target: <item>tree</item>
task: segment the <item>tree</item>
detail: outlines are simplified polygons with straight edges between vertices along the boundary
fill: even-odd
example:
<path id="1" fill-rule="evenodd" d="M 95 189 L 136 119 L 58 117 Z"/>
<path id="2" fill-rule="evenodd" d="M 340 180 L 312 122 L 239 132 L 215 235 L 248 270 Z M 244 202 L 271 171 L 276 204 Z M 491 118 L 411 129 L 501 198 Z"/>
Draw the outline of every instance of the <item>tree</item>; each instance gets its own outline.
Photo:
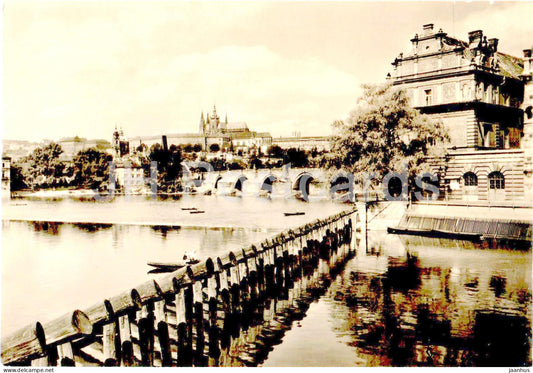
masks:
<path id="1" fill-rule="evenodd" d="M 267 154 L 271 157 L 278 158 L 282 158 L 284 153 L 282 148 L 280 146 L 276 145 L 270 145 L 267 150 Z"/>
<path id="2" fill-rule="evenodd" d="M 217 152 L 221 149 L 220 148 L 219 144 L 215 143 L 213 144 L 211 144 L 209 148 L 211 152 Z"/>
<path id="3" fill-rule="evenodd" d="M 10 171 L 10 189 L 13 191 L 21 190 L 27 187 L 25 181 L 24 175 L 23 174 L 22 167 L 16 164 L 11 164 Z"/>
<path id="4" fill-rule="evenodd" d="M 365 174 L 376 173 L 375 182 L 381 182 L 384 175 L 388 172 L 394 172 L 402 173 L 406 166 L 411 179 L 420 172 L 429 171 L 427 160 L 428 156 L 438 156 L 444 153 L 442 146 L 433 146 L 429 144 L 441 144 L 448 139 L 448 135 L 440 121 L 435 121 L 410 106 L 408 97 L 404 91 L 387 84 L 378 86 L 363 85 L 363 96 L 357 101 L 357 106 L 350 114 L 346 121 L 336 121 L 333 125 L 335 133 L 332 150 L 333 157 L 328 164 L 332 168 L 343 168 L 353 173 L 357 180 L 361 181 Z"/>
<path id="5" fill-rule="evenodd" d="M 89 148 L 79 151 L 73 160 L 74 166 L 74 184 L 79 187 L 89 188 L 93 189 L 98 188 L 109 179 L 109 162 L 112 161 L 112 156 L 104 152 L 99 151 L 97 148 Z"/>
<path id="6" fill-rule="evenodd" d="M 287 150 L 286 156 L 285 163 L 289 163 L 290 162 L 293 167 L 304 167 L 308 165 L 308 154 L 306 151 L 293 148 L 291 148 Z"/>
<path id="7" fill-rule="evenodd" d="M 21 172 L 25 182 L 27 185 L 42 186 L 50 186 L 54 184 L 54 179 L 62 176 L 65 165 L 59 158 L 63 151 L 60 145 L 52 142 L 42 148 L 38 147 L 28 156 L 23 159 L 21 163 Z"/>
<path id="8" fill-rule="evenodd" d="M 168 189 L 181 177 L 181 168 L 182 156 L 180 147 L 173 145 L 172 144 L 166 152 L 160 144 L 156 143 L 150 147 L 150 161 L 157 161 L 158 179 L 161 187 Z"/>

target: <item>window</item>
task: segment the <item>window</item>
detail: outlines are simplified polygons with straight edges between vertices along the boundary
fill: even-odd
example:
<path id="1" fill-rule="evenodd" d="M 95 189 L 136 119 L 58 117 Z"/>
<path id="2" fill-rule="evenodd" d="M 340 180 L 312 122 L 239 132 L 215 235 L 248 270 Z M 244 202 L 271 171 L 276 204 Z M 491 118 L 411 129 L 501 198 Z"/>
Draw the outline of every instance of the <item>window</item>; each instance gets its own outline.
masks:
<path id="1" fill-rule="evenodd" d="M 502 173 L 495 171 L 497 172 L 493 172 L 488 176 L 489 182 L 489 189 L 505 189 L 505 181 L 504 177 Z"/>
<path id="2" fill-rule="evenodd" d="M 467 186 L 477 186 L 478 184 L 478 180 L 476 174 L 475 174 L 472 172 L 468 172 L 463 175 L 464 181 L 464 185 Z"/>
<path id="3" fill-rule="evenodd" d="M 430 89 L 426 89 L 428 90 L 424 90 L 425 94 L 425 105 L 428 106 L 432 105 L 432 90 Z"/>

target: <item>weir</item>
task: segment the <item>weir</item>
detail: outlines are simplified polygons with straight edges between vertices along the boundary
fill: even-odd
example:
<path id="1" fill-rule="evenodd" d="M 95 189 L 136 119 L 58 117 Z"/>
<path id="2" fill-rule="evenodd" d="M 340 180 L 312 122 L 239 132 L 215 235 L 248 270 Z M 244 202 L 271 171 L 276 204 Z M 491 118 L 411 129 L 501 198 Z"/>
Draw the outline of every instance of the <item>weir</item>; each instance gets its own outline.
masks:
<path id="1" fill-rule="evenodd" d="M 311 302 L 319 298 L 355 251 L 352 241 L 354 230 L 360 229 L 352 220 L 357 210 L 350 210 L 332 216 L 324 220 L 317 220 L 293 230 L 288 230 L 260 243 L 182 268 L 157 281 L 151 280 L 92 306 L 83 311 L 76 310 L 48 323 L 30 325 L 2 340 L 1 358 L 4 365 L 43 366 L 256 366 L 265 360 L 272 346 L 279 343 L 294 321 L 303 318 Z M 354 222 L 361 220 L 357 214 Z"/>

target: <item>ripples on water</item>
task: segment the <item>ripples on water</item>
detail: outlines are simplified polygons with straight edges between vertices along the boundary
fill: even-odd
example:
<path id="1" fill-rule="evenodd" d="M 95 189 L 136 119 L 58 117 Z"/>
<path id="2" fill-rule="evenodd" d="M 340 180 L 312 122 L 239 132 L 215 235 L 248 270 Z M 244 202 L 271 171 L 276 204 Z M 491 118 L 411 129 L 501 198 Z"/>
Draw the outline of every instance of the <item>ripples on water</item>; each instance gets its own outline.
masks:
<path id="1" fill-rule="evenodd" d="M 372 244 L 360 248 L 355 258 L 348 262 L 343 273 L 335 279 L 325 295 L 317 302 L 329 311 L 323 315 L 323 327 L 310 329 L 314 335 L 328 335 L 330 329 L 334 330 L 338 341 L 344 341 L 352 350 L 339 348 L 338 365 L 342 366 L 351 361 L 349 365 L 374 366 L 526 366 L 531 364 L 530 344 L 531 336 L 531 253 L 503 250 L 481 250 L 468 242 L 388 235 L 381 235 L 374 231 L 369 238 Z M 311 356 L 320 353 L 321 341 L 304 331 L 296 330 L 304 350 Z M 282 345 L 272 353 L 265 366 L 280 366 L 288 362 Z"/>

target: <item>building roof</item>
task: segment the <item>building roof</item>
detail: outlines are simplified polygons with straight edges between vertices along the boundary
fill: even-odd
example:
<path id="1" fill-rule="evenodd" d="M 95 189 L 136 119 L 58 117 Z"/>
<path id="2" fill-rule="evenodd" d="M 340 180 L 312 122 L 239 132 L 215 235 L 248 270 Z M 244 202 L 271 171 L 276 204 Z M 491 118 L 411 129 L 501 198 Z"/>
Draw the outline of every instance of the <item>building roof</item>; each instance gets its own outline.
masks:
<path id="1" fill-rule="evenodd" d="M 249 131 L 249 129 L 246 123 L 244 122 L 229 122 L 231 123 L 227 123 L 226 128 L 227 131 Z"/>
<path id="2" fill-rule="evenodd" d="M 462 61 L 456 65 L 448 67 L 446 70 L 450 70 L 450 68 L 460 69 L 469 68 L 478 68 L 499 75 L 519 79 L 524 67 L 522 59 L 498 51 L 498 39 L 494 38 L 488 39 L 484 35 L 482 30 L 471 31 L 468 35 L 468 42 L 449 36 L 440 29 L 434 32 L 432 23 L 423 26 L 423 32 L 419 35 L 417 33 L 411 41 L 414 45 L 411 51 L 407 53 L 402 53 L 397 57 L 393 63 L 394 66 L 402 65 L 402 61 L 417 60 L 441 54 L 457 54 L 462 55 Z M 431 71 L 426 70 L 425 73 L 430 73 Z"/>

